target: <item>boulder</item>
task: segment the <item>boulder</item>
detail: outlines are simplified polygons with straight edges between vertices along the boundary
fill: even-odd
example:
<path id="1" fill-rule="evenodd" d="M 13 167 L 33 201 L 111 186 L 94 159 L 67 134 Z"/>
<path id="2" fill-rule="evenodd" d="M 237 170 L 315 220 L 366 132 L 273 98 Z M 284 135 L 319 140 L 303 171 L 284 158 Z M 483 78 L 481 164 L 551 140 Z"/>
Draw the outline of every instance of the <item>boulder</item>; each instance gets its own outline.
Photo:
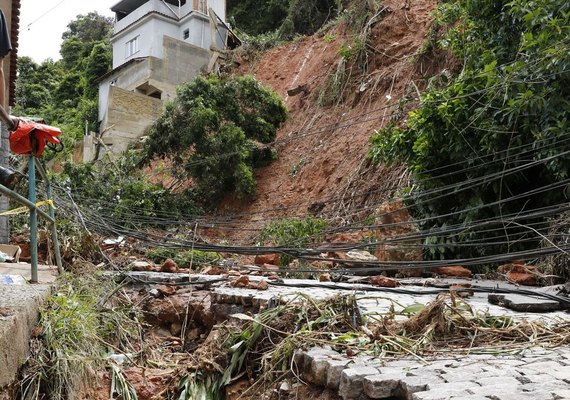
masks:
<path id="1" fill-rule="evenodd" d="M 373 286 L 374 285 L 382 287 L 395 288 L 399 284 L 397 280 L 380 275 L 378 276 L 374 276 L 370 277 L 370 282 Z"/>
<path id="2" fill-rule="evenodd" d="M 263 254 L 261 255 L 256 255 L 254 261 L 255 264 L 260 266 L 265 264 L 278 265 L 279 265 L 280 261 L 280 255 L 278 254 Z"/>
<path id="3" fill-rule="evenodd" d="M 176 263 L 176 262 L 169 258 L 164 261 L 164 262 L 160 267 L 160 272 L 174 273 L 178 272 L 179 269 L 177 264 Z"/>
<path id="4" fill-rule="evenodd" d="M 450 277 L 465 278 L 471 278 L 473 274 L 470 270 L 462 266 L 448 266 L 442 267 L 432 268 L 431 271 L 433 274 Z"/>
<path id="5" fill-rule="evenodd" d="M 538 280 L 541 275 L 537 271 L 535 266 L 529 265 L 522 262 L 515 262 L 511 263 L 505 264 L 498 267 L 497 272 L 505 275 L 508 281 L 517 284 L 522 285 L 535 286 L 538 284 Z"/>

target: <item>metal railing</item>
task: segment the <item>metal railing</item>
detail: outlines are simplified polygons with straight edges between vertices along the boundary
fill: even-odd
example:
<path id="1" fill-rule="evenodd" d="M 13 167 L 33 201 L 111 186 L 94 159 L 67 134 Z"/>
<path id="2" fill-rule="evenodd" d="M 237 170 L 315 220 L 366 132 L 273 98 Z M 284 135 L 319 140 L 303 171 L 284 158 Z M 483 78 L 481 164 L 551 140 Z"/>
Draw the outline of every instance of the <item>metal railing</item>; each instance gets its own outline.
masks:
<path id="1" fill-rule="evenodd" d="M 0 184 L 0 193 L 29 209 L 30 221 L 30 242 L 31 264 L 31 283 L 38 283 L 38 216 L 47 221 L 51 226 L 51 234 L 54 247 L 54 252 L 56 264 L 60 273 L 63 271 L 61 256 L 55 220 L 55 208 L 51 196 L 51 185 L 46 172 L 42 165 L 36 158 L 36 152 L 32 150 L 32 154 L 28 156 L 28 199 L 22 196 L 4 185 Z M 46 192 L 49 203 L 49 212 L 47 213 L 42 210 L 37 206 L 36 177 L 37 170 L 46 185 Z M 15 127 L 9 115 L 4 108 L 0 105 L 0 120 L 7 125 L 10 130 Z M 35 141 L 31 136 L 32 148 Z"/>

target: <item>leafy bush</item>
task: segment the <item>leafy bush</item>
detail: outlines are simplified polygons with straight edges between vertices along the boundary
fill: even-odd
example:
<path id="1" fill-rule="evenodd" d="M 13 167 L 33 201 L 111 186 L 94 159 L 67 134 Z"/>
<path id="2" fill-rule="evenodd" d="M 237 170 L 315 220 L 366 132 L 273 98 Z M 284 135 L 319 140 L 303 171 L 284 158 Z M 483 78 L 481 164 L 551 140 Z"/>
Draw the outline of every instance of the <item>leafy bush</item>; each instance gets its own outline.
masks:
<path id="1" fill-rule="evenodd" d="M 309 216 L 303 219 L 295 218 L 288 218 L 272 221 L 265 226 L 260 234 L 259 238 L 260 242 L 269 243 L 273 245 L 291 248 L 306 248 L 312 242 L 319 241 L 322 233 L 326 230 L 328 225 L 325 220 Z M 292 258 L 281 254 L 280 261 L 281 265 L 287 265 L 291 262 Z"/>
<path id="2" fill-rule="evenodd" d="M 140 158 L 140 151 L 129 150 L 114 162 L 104 159 L 96 164 L 86 163 L 65 163 L 63 173 L 54 177 L 55 182 L 70 192 L 78 203 L 86 205 L 92 209 L 96 209 L 118 222 L 135 226 L 149 220 L 143 217 L 168 216 L 172 220 L 184 215 L 195 215 L 201 212 L 195 200 L 196 194 L 191 190 L 173 193 L 161 184 L 154 184 L 137 168 Z"/>
<path id="3" fill-rule="evenodd" d="M 240 197 L 246 197 L 254 194 L 255 186 L 253 168 L 266 164 L 275 156 L 262 145 L 272 142 L 275 138 L 277 129 L 283 124 L 287 117 L 287 109 L 278 95 L 263 87 L 251 76 L 223 79 L 212 76 L 208 78 L 198 77 L 193 81 L 179 87 L 177 99 L 168 104 L 164 113 L 150 129 L 149 139 L 146 143 L 145 157 L 148 162 L 157 156 L 161 157 L 168 156 L 175 157 L 174 170 L 179 176 L 192 179 L 205 204 L 213 205 L 228 193 L 234 193 Z"/>
<path id="4" fill-rule="evenodd" d="M 461 72 L 449 85 L 428 91 L 422 98 L 421 108 L 410 115 L 405 128 L 393 126 L 380 130 L 372 139 L 371 158 L 377 162 L 406 162 L 415 173 L 421 187 L 426 190 L 448 188 L 430 196 L 421 191 L 414 193 L 409 202 L 410 210 L 422 219 L 421 228 L 434 233 L 425 240 L 430 244 L 443 244 L 431 257 L 461 256 L 476 256 L 536 246 L 539 241 L 512 241 L 530 229 L 519 226 L 543 221 L 538 216 L 489 232 L 490 228 L 503 226 L 502 217 L 561 203 L 565 200 L 563 188 L 541 192 L 531 195 L 527 193 L 562 181 L 570 175 L 570 164 L 567 122 L 570 118 L 570 44 L 567 39 L 570 33 L 570 4 L 563 0 L 543 0 L 531 2 L 521 0 L 491 2 L 483 0 L 471 0 L 466 2 L 454 1 L 440 5 L 438 20 L 448 23 L 448 33 L 437 45 L 454 52 L 465 63 Z M 495 246 L 483 245 L 469 248 L 447 247 L 444 242 L 478 241 L 482 239 L 498 242 Z M 447 237 L 438 233 L 453 225 L 464 228 L 458 233 Z M 472 224 L 485 219 L 495 220 L 495 224 L 478 230 Z M 529 161 L 538 161 L 530 167 Z"/>
<path id="5" fill-rule="evenodd" d="M 21 384 L 23 398 L 33 398 L 34 393 L 40 398 L 59 399 L 76 398 L 79 391 L 96 378 L 96 374 L 106 366 L 109 350 L 127 354 L 136 352 L 135 344 L 140 340 L 140 329 L 137 310 L 110 298 L 118 286 L 108 277 L 102 276 L 97 270 L 84 271 L 80 273 L 68 274 L 59 277 L 56 292 L 47 300 L 47 308 L 41 311 L 40 325 L 42 332 L 40 339 L 33 339 L 33 353 L 28 360 Z"/>

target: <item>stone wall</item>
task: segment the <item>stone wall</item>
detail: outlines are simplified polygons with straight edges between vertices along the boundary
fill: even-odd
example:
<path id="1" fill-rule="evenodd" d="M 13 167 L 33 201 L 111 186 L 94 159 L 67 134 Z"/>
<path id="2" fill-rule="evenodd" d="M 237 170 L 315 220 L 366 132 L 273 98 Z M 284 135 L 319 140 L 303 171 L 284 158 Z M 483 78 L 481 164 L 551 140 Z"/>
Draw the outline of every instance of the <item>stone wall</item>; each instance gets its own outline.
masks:
<path id="1" fill-rule="evenodd" d="M 106 151 L 110 151 L 116 154 L 120 153 L 126 150 L 129 144 L 144 134 L 144 130 L 156 120 L 160 115 L 162 111 L 162 101 L 145 95 L 132 92 L 116 87 L 111 87 L 109 94 L 109 103 L 107 115 L 108 129 L 102 134 L 102 140 L 105 145 L 101 155 Z"/>

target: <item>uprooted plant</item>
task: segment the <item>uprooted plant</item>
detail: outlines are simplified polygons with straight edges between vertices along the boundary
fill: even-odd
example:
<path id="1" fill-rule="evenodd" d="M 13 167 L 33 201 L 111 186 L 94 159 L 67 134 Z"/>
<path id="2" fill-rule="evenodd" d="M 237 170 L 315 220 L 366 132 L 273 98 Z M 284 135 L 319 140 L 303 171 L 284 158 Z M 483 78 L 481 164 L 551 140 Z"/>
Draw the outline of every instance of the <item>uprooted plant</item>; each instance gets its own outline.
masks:
<path id="1" fill-rule="evenodd" d="M 249 390 L 258 393 L 296 372 L 293 355 L 296 349 L 327 345 L 336 350 L 345 352 L 367 354 L 389 358 L 413 357 L 425 362 L 425 357 L 448 352 L 459 353 L 486 353 L 517 352 L 534 346 L 553 347 L 570 342 L 569 324 L 554 321 L 551 325 L 543 322 L 524 321 L 518 322 L 509 317 L 495 316 L 486 311 L 477 311 L 453 292 L 438 296 L 434 301 L 425 305 L 417 304 L 405 307 L 389 299 L 383 299 L 392 303 L 385 315 L 370 315 L 362 312 L 355 296 L 339 296 L 326 300 L 318 301 L 307 295 L 300 294 L 254 316 L 238 314 L 230 321 L 213 332 L 203 346 L 196 351 L 189 373 L 182 379 L 180 399 L 200 398 L 209 399 L 220 399 L 225 387 L 243 378 L 255 383 Z"/>

